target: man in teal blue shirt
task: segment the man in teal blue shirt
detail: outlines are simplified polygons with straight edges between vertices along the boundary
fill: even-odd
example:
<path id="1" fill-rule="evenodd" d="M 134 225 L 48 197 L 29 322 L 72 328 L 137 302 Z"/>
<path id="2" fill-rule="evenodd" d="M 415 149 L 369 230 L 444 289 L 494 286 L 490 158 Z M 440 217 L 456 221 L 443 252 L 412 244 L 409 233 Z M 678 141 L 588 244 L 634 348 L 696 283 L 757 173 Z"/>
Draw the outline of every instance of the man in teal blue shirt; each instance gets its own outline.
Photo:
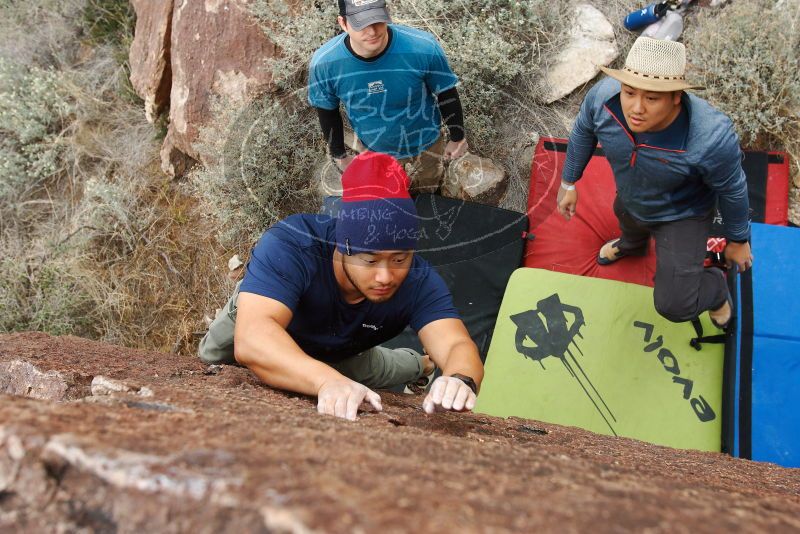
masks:
<path id="1" fill-rule="evenodd" d="M 309 103 L 317 109 L 323 134 L 328 144 L 331 156 L 342 171 L 352 160 L 345 149 L 343 121 L 338 108 L 342 103 L 358 140 L 358 148 L 389 154 L 398 159 L 412 178 L 412 192 L 436 192 L 443 176 L 443 159 L 456 159 L 468 150 L 463 125 L 463 112 L 456 87 L 458 79 L 450 68 L 443 50 L 433 35 L 413 28 L 392 24 L 384 0 L 339 0 L 339 25 L 345 32 L 324 44 L 312 57 L 309 73 Z M 441 136 L 442 119 L 447 124 L 449 143 Z"/>

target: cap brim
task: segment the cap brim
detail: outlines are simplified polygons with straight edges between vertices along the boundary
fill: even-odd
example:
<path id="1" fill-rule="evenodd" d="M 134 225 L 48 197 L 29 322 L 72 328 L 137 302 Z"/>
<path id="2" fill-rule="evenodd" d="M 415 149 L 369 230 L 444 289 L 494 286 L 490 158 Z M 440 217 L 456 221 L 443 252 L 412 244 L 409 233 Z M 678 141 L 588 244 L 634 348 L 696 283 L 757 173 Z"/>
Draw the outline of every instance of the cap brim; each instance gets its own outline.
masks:
<path id="1" fill-rule="evenodd" d="M 695 90 L 702 90 L 706 88 L 699 85 L 693 85 L 681 80 L 666 80 L 648 79 L 633 74 L 625 70 L 607 68 L 600 66 L 602 72 L 626 85 L 643 90 L 657 92 L 665 92 L 694 89 Z"/>
<path id="2" fill-rule="evenodd" d="M 347 22 L 355 31 L 360 31 L 372 24 L 384 22 L 388 24 L 392 22 L 387 9 L 385 8 L 373 8 L 351 15 L 347 16 Z"/>

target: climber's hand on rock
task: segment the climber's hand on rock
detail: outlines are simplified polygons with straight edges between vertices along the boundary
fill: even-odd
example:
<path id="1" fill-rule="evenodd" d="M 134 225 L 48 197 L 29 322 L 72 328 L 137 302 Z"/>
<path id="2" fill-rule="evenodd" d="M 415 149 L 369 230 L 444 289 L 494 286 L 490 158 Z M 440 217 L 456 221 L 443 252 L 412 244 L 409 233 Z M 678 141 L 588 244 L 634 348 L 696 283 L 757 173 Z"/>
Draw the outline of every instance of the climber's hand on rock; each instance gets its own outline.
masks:
<path id="1" fill-rule="evenodd" d="M 423 402 L 423 409 L 427 414 L 431 414 L 437 411 L 469 411 L 473 410 L 476 402 L 476 395 L 468 385 L 461 379 L 449 376 L 440 376 L 433 383 L 428 394 Z"/>
<path id="2" fill-rule="evenodd" d="M 343 377 L 322 383 L 317 395 L 318 399 L 317 407 L 319 414 L 328 415 L 355 421 L 359 407 L 364 403 L 369 404 L 375 411 L 382 411 L 381 399 L 379 395 L 363 385 Z"/>

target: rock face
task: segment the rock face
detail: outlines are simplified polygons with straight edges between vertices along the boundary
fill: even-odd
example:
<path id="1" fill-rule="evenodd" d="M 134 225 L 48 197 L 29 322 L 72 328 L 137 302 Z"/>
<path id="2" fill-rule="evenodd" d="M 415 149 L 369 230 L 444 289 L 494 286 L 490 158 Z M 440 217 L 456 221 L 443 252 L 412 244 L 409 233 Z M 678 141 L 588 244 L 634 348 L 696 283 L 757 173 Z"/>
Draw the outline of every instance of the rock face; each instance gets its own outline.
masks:
<path id="1" fill-rule="evenodd" d="M 161 151 L 163 171 L 174 176 L 184 173 L 194 160 L 202 160 L 202 156 L 193 145 L 200 129 L 210 119 L 212 101 L 215 95 L 243 103 L 269 88 L 272 76 L 264 67 L 264 60 L 275 55 L 275 46 L 265 36 L 247 9 L 248 0 L 161 0 L 157 2 L 137 0 L 133 3 L 137 13 L 136 37 L 131 48 L 132 81 L 139 95 L 145 99 L 147 118 L 153 120 L 169 103 L 169 129 Z"/>
<path id="2" fill-rule="evenodd" d="M 448 197 L 482 202 L 496 206 L 505 189 L 506 183 L 506 174 L 504 169 L 490 159 L 468 153 L 457 160 L 446 165 L 446 171 L 442 181 L 441 194 Z M 318 192 L 322 198 L 342 195 L 341 172 L 331 158 L 325 158 L 320 160 L 313 170 L 314 179 L 318 186 Z M 345 131 L 345 144 L 355 152 L 363 152 L 365 149 L 351 132 Z"/>
<path id="3" fill-rule="evenodd" d="M 362 414 L 355 423 L 317 415 L 312 399 L 273 390 L 259 383 L 246 368 L 202 365 L 197 359 L 131 350 L 69 337 L 55 338 L 40 334 L 0 335 L 0 379 L 6 393 L 0 403 L 0 530 L 22 532 L 400 532 L 527 532 L 718 531 L 735 530 L 783 532 L 800 529 L 800 471 L 735 459 L 723 455 L 677 450 L 514 418 L 502 419 L 474 414 L 423 414 L 420 397 L 382 393 L 384 412 Z M 27 388 L 31 374 L 8 371 L 22 366 L 67 384 L 73 376 L 93 385 L 68 396 L 35 398 Z"/>
<path id="4" fill-rule="evenodd" d="M 468 200 L 480 200 L 486 197 L 491 196 L 504 186 L 506 174 L 504 169 L 487 158 L 482 158 L 473 154 L 467 154 L 462 157 L 450 163 L 447 169 L 442 189 L 443 196 Z"/>
<path id="5" fill-rule="evenodd" d="M 608 65 L 617 58 L 619 52 L 612 25 L 599 10 L 588 4 L 578 4 L 575 9 L 575 16 L 570 35 L 570 40 L 567 46 L 556 58 L 553 64 L 545 74 L 542 100 L 548 104 L 560 99 L 569 94 L 578 87 L 593 79 L 600 71 L 599 67 Z"/>
<path id="6" fill-rule="evenodd" d="M 184 153 L 198 160 L 201 156 L 192 146 L 200 126 L 208 120 L 211 109 L 211 96 L 215 94 L 242 102 L 267 88 L 272 77 L 264 67 L 264 61 L 275 54 L 275 47 L 265 36 L 247 10 L 247 0 L 174 0 L 173 26 L 171 41 L 171 52 L 173 77 L 170 101 L 170 134 L 167 141 Z"/>
<path id="7" fill-rule="evenodd" d="M 341 179 L 342 173 L 333 161 L 329 158 L 324 158 L 319 161 L 313 170 L 314 182 L 318 184 L 318 193 L 323 198 L 330 196 L 342 196 L 342 190 Z"/>
<path id="8" fill-rule="evenodd" d="M 131 82 L 135 90 L 145 101 L 145 111 L 148 122 L 153 123 L 168 103 L 172 82 L 170 58 L 170 46 L 173 5 L 171 1 L 163 0 L 159 2 L 153 2 L 149 0 L 131 0 L 136 16 L 135 37 L 130 50 Z"/>

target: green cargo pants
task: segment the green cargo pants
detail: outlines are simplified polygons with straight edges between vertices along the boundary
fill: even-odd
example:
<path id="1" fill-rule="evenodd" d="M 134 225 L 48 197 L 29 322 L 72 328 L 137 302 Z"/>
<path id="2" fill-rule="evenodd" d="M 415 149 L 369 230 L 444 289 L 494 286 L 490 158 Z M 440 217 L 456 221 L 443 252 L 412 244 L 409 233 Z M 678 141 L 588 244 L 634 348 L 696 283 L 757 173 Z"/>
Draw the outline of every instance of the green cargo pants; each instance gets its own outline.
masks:
<path id="1" fill-rule="evenodd" d="M 337 363 L 329 365 L 347 377 L 372 389 L 385 389 L 415 381 L 423 375 L 422 355 L 411 349 L 390 349 L 378 346 Z M 209 364 L 235 364 L 234 351 L 234 332 L 240 281 L 233 294 L 220 313 L 211 324 L 208 331 L 200 342 L 198 351 L 200 359 Z"/>

